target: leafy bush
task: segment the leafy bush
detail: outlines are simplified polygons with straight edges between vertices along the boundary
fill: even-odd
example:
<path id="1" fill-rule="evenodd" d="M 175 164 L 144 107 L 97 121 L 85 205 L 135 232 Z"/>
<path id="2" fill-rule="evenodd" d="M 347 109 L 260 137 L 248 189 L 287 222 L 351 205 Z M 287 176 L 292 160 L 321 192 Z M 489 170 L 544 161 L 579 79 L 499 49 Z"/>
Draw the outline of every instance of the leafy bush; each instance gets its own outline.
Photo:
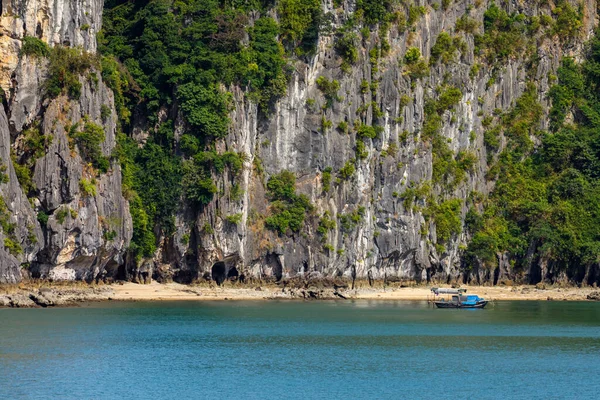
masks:
<path id="1" fill-rule="evenodd" d="M 411 185 L 402 193 L 400 197 L 403 201 L 403 206 L 405 210 L 409 210 L 413 209 L 413 205 L 418 202 L 424 202 L 431 194 L 431 186 L 428 182 L 424 182 L 418 185 Z"/>
<path id="2" fill-rule="evenodd" d="M 406 52 L 404 58 L 405 62 L 410 65 L 416 63 L 421 57 L 421 53 L 419 49 L 415 47 L 410 47 Z"/>
<path id="3" fill-rule="evenodd" d="M 378 126 L 371 126 L 363 124 L 360 124 L 357 130 L 357 137 L 364 139 L 376 139 L 383 129 L 382 127 Z"/>
<path id="4" fill-rule="evenodd" d="M 445 138 L 440 135 L 440 130 L 442 126 L 442 114 L 458 104 L 462 96 L 462 92 L 457 88 L 451 86 L 439 88 L 440 93 L 437 101 L 430 99 L 425 102 L 425 119 L 422 130 L 422 137 L 432 143 L 433 168 L 432 175 L 432 180 L 434 184 L 445 183 L 449 183 L 454 186 L 462 181 L 464 174 L 457 168 L 457 164 L 452 151 L 448 146 Z M 450 179 L 454 177 L 453 181 Z"/>
<path id="5" fill-rule="evenodd" d="M 70 48 L 59 46 L 55 46 L 50 53 L 48 69 L 48 77 L 44 85 L 47 97 L 55 98 L 62 94 L 66 94 L 73 99 L 80 99 L 82 85 L 80 81 L 80 77 L 83 73 L 92 68 L 99 68 L 99 62 L 96 56 L 77 48 Z"/>
<path id="6" fill-rule="evenodd" d="M 408 26 L 414 26 L 414 25 L 422 16 L 426 14 L 426 9 L 424 6 L 420 6 L 412 5 L 412 3 L 409 7 L 408 17 L 407 22 Z"/>
<path id="7" fill-rule="evenodd" d="M 329 211 L 325 211 L 321 218 L 319 220 L 319 224 L 316 232 L 320 235 L 323 242 L 327 241 L 328 232 L 336 228 L 336 224 L 335 220 L 331 218 Z"/>
<path id="8" fill-rule="evenodd" d="M 89 161 L 102 172 L 108 171 L 110 165 L 107 157 L 103 156 L 101 146 L 105 139 L 105 135 L 103 127 L 90 121 L 86 121 L 82 131 L 75 131 L 71 136 L 76 143 L 83 159 Z"/>
<path id="9" fill-rule="evenodd" d="M 9 251 L 12 255 L 17 256 L 22 254 L 22 248 L 16 236 L 15 237 L 16 224 L 10 222 L 9 210 L 3 197 L 0 195 L 0 227 L 5 237 L 4 241 L 4 245 L 5 249 Z"/>
<path id="10" fill-rule="evenodd" d="M 337 127 L 338 131 L 339 131 L 342 133 L 348 134 L 349 133 L 349 129 L 348 124 L 346 121 L 340 121 Z"/>
<path id="11" fill-rule="evenodd" d="M 227 222 L 234 225 L 238 225 L 241 223 L 243 215 L 241 214 L 243 213 L 236 213 L 238 214 L 234 214 L 226 216 L 226 218 L 225 218 Z"/>
<path id="12" fill-rule="evenodd" d="M 37 215 L 37 219 L 44 228 L 47 225 L 49 217 L 48 214 L 43 211 L 39 211 Z"/>
<path id="13" fill-rule="evenodd" d="M 322 177 L 323 192 L 329 192 L 331 183 L 331 176 L 332 168 L 328 167 L 323 170 Z"/>
<path id="14" fill-rule="evenodd" d="M 129 71 L 113 57 L 107 56 L 101 57 L 101 73 L 103 81 L 113 92 L 114 96 L 115 108 L 122 124 L 126 126 L 130 121 L 131 112 L 128 107 L 136 102 L 137 92 L 139 89 Z M 103 119 L 109 116 L 112 111 L 108 107 L 102 111 Z"/>
<path id="15" fill-rule="evenodd" d="M 193 158 L 196 164 L 204 169 L 207 174 L 209 174 L 211 169 L 219 173 L 223 173 L 226 167 L 228 167 L 232 173 L 237 174 L 242 170 L 245 157 L 244 153 L 238 153 L 229 151 L 219 154 L 216 151 L 213 150 L 209 151 L 201 151 L 195 154 Z"/>
<path id="16" fill-rule="evenodd" d="M 112 112 L 110 108 L 107 105 L 103 104 L 101 106 L 101 118 L 104 120 L 110 116 L 111 116 Z"/>
<path id="17" fill-rule="evenodd" d="M 338 214 L 338 218 L 342 231 L 348 233 L 354 230 L 363 219 L 366 213 L 366 208 L 362 206 L 356 207 L 356 209 L 349 213 L 342 213 Z"/>
<path id="18" fill-rule="evenodd" d="M 558 69 L 558 78 L 560 83 L 551 87 L 549 96 L 552 101 L 552 106 L 550 110 L 550 126 L 553 131 L 557 130 L 563 123 L 568 111 L 570 111 L 577 94 L 585 91 L 585 84 L 581 71 L 581 67 L 571 58 L 567 57 L 562 60 L 561 66 Z"/>
<path id="19" fill-rule="evenodd" d="M 460 212 L 462 203 L 460 199 L 452 199 L 442 202 L 441 204 L 433 206 L 433 220 L 436 226 L 436 233 L 437 243 L 440 244 L 448 242 L 453 235 L 456 235 L 462 231 L 462 222 L 460 216 Z"/>
<path id="20" fill-rule="evenodd" d="M 197 135 L 201 137 L 212 138 L 223 138 L 227 133 L 227 128 L 229 124 L 228 111 L 228 97 L 220 91 L 217 87 L 211 86 L 207 87 L 193 83 L 188 83 L 179 87 L 177 91 L 177 96 L 181 104 L 181 108 L 191 126 L 197 129 Z"/>
<path id="21" fill-rule="evenodd" d="M 97 195 L 96 180 L 92 178 L 91 180 L 86 179 L 82 178 L 79 183 L 79 186 L 83 196 L 88 197 L 94 197 Z"/>
<path id="22" fill-rule="evenodd" d="M 446 31 L 439 34 L 435 44 L 431 49 L 430 65 L 434 65 L 439 59 L 444 65 L 454 60 L 457 52 L 464 52 L 466 49 L 466 43 L 458 37 L 452 38 Z"/>
<path id="23" fill-rule="evenodd" d="M 354 175 L 355 171 L 355 165 L 356 160 L 352 159 L 353 160 L 348 160 L 338 173 L 340 179 L 344 180 L 348 180 Z"/>
<path id="24" fill-rule="evenodd" d="M 562 41 L 568 41 L 577 37 L 580 33 L 583 26 L 583 3 L 579 3 L 579 8 L 577 11 L 567 0 L 559 0 L 552 12 L 556 18 L 552 33 L 558 35 Z"/>
<path id="25" fill-rule="evenodd" d="M 455 87 L 448 87 L 440 93 L 439 98 L 436 105 L 436 110 L 438 113 L 442 113 L 450 109 L 459 103 L 461 98 L 462 98 L 462 94 L 461 90 Z"/>
<path id="26" fill-rule="evenodd" d="M 17 256 L 23 253 L 23 250 L 21 245 L 15 240 L 7 236 L 4 240 L 4 246 L 7 251 L 14 256 Z"/>
<path id="27" fill-rule="evenodd" d="M 217 188 L 212 179 L 209 173 L 202 168 L 195 162 L 191 160 L 183 161 L 182 170 L 183 174 L 182 183 L 183 191 L 187 200 L 197 207 L 200 207 L 206 205 L 212 201 L 214 194 L 217 193 Z"/>
<path id="28" fill-rule="evenodd" d="M 62 206 L 55 212 L 55 216 L 58 223 L 62 225 L 65 221 L 66 217 L 69 215 L 69 211 L 68 207 L 64 206 Z"/>
<path id="29" fill-rule="evenodd" d="M 283 37 L 291 43 L 295 45 L 299 43 L 304 44 L 306 49 L 311 49 L 318 37 L 318 31 L 321 18 L 321 5 L 319 0 L 279 0 L 277 10 L 280 20 L 280 27 Z"/>
<path id="30" fill-rule="evenodd" d="M 297 233 L 303 225 L 306 214 L 312 211 L 313 207 L 307 196 L 302 194 L 298 195 L 295 190 L 295 175 L 289 171 L 282 171 L 281 173 L 271 176 L 267 183 L 267 192 L 271 202 L 270 211 L 271 215 L 265 219 L 265 223 L 268 228 L 276 231 L 280 234 L 286 234 L 290 230 Z"/>
<path id="31" fill-rule="evenodd" d="M 391 19 L 391 15 L 393 0 L 357 0 L 356 4 L 357 8 L 362 14 L 364 19 L 367 24 L 373 24 L 377 23 L 386 22 Z"/>
<path id="32" fill-rule="evenodd" d="M 345 63 L 350 64 L 355 64 L 358 60 L 358 49 L 359 39 L 357 34 L 350 30 L 349 28 L 338 30 L 336 41 L 334 47 Z"/>
<path id="33" fill-rule="evenodd" d="M 483 35 L 475 35 L 475 52 L 480 54 L 490 63 L 498 62 L 499 63 L 506 61 L 508 58 L 521 55 L 525 49 L 527 40 L 525 35 L 527 23 L 527 15 L 515 13 L 510 15 L 505 11 L 492 2 L 484 14 L 484 31 Z"/>
<path id="34" fill-rule="evenodd" d="M 428 76 L 429 72 L 428 64 L 421 56 L 420 50 L 414 47 L 410 47 L 407 51 L 405 55 L 404 60 L 406 64 L 406 69 L 409 76 L 413 79 L 420 79 Z"/>
<path id="35" fill-rule="evenodd" d="M 473 18 L 472 18 L 467 14 L 463 14 L 457 21 L 455 25 L 455 30 L 458 32 L 463 32 L 471 34 L 475 33 L 480 24 Z"/>
<path id="36" fill-rule="evenodd" d="M 24 55 L 36 57 L 47 57 L 51 54 L 51 50 L 47 43 L 35 37 L 25 36 L 22 40 L 22 46 L 20 52 L 21 55 Z"/>
<path id="37" fill-rule="evenodd" d="M 337 93 L 340 87 L 340 83 L 336 80 L 329 81 L 325 76 L 321 76 L 316 80 L 316 84 L 318 88 L 323 94 L 326 100 L 326 107 L 328 108 L 332 106 L 334 101 L 341 101 Z"/>
<path id="38" fill-rule="evenodd" d="M 356 159 L 359 160 L 363 160 L 367 158 L 369 154 L 369 153 L 363 140 L 358 140 L 357 139 L 355 151 L 356 149 Z"/>
<path id="39" fill-rule="evenodd" d="M 517 100 L 514 108 L 503 117 L 504 134 L 509 140 L 508 147 L 514 151 L 515 156 L 520 157 L 525 153 L 531 150 L 533 145 L 530 137 L 535 135 L 540 120 L 543 114 L 543 109 L 537 98 L 537 90 L 534 84 L 529 83 L 524 93 Z"/>

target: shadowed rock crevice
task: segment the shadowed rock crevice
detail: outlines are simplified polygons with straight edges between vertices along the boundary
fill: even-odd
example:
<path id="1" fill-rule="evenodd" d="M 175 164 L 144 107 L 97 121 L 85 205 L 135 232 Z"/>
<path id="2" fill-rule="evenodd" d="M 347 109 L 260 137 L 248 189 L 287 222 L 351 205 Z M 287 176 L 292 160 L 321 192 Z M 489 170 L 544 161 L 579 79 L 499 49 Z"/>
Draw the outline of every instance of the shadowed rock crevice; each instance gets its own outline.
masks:
<path id="1" fill-rule="evenodd" d="M 220 286 L 227 280 L 237 280 L 240 275 L 236 265 L 239 261 L 239 255 L 234 254 L 227 257 L 220 261 L 218 261 L 212 265 L 210 277 L 214 281 Z"/>
<path id="2" fill-rule="evenodd" d="M 283 267 L 281 263 L 279 255 L 273 253 L 269 253 L 266 257 L 265 262 L 265 266 L 268 271 L 270 271 L 270 275 L 278 282 L 282 279 L 283 275 Z"/>

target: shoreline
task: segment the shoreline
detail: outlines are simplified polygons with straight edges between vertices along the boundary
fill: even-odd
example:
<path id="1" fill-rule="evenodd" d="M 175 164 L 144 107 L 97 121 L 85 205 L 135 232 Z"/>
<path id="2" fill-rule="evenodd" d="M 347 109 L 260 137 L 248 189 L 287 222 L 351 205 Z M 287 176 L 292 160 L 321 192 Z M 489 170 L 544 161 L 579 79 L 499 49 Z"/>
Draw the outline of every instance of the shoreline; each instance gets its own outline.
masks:
<path id="1" fill-rule="evenodd" d="M 272 284 L 233 284 L 227 283 L 221 287 L 207 283 L 196 284 L 162 283 L 139 284 L 130 282 L 122 282 L 110 284 L 88 284 L 80 282 L 57 283 L 41 282 L 27 282 L 16 285 L 8 285 L 0 286 L 0 307 L 12 307 L 17 308 L 38 307 L 75 306 L 88 302 L 133 301 L 221 301 L 226 300 L 245 301 L 294 300 L 370 300 L 393 301 L 427 301 L 435 298 L 429 289 L 435 286 L 445 287 L 449 285 L 422 285 L 406 286 L 398 284 L 384 287 L 379 281 L 372 288 L 360 281 L 355 290 L 339 287 L 327 287 L 318 283 L 300 287 Z M 592 287 L 563 287 L 536 285 L 506 286 L 477 286 L 461 285 L 470 294 L 476 294 L 490 301 L 579 301 L 600 300 L 600 290 Z"/>

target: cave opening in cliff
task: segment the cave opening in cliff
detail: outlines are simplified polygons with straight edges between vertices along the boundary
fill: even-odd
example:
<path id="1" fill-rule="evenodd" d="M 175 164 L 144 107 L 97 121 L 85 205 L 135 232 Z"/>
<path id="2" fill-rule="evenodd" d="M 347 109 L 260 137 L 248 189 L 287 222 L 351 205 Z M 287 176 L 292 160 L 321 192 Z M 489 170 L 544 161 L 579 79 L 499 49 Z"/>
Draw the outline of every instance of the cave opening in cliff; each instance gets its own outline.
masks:
<path id="1" fill-rule="evenodd" d="M 497 285 L 499 279 L 500 273 L 500 267 L 496 267 L 494 270 L 493 279 L 493 284 L 494 286 Z"/>
<path id="2" fill-rule="evenodd" d="M 542 271 L 540 266 L 539 263 L 533 263 L 530 270 L 529 280 L 528 284 L 534 284 L 534 285 L 542 281 Z"/>
<path id="3" fill-rule="evenodd" d="M 227 277 L 227 272 L 225 262 L 221 261 L 219 261 L 212 265 L 211 274 L 212 279 L 216 282 L 218 286 L 221 286 Z"/>
<path id="4" fill-rule="evenodd" d="M 239 276 L 239 272 L 237 268 L 234 266 L 227 271 L 227 279 L 232 280 L 237 280 Z"/>
<path id="5" fill-rule="evenodd" d="M 587 275 L 587 284 L 591 286 L 598 285 L 600 284 L 600 266 L 597 264 L 595 264 L 590 267 L 589 266 L 589 271 Z"/>
<path id="6" fill-rule="evenodd" d="M 272 275 L 278 283 L 282 278 L 283 274 L 283 268 L 281 263 L 277 254 L 269 253 L 266 257 L 266 263 L 267 267 L 271 268 L 272 274 Z"/>

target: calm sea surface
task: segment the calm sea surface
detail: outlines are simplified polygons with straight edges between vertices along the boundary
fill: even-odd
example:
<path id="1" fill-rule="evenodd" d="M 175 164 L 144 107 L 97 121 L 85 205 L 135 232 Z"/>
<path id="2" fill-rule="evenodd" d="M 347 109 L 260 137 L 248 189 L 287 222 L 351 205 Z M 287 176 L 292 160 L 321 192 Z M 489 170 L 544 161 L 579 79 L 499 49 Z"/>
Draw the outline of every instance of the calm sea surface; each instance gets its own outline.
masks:
<path id="1" fill-rule="evenodd" d="M 487 310 L 440 310 L 429 308 L 426 302 L 393 302 L 371 301 L 339 302 L 229 302 L 117 303 L 97 304 L 76 308 L 48 309 L 0 309 L 0 399 L 258 399 L 313 398 L 468 399 L 600 399 L 600 302 L 498 302 Z"/>

